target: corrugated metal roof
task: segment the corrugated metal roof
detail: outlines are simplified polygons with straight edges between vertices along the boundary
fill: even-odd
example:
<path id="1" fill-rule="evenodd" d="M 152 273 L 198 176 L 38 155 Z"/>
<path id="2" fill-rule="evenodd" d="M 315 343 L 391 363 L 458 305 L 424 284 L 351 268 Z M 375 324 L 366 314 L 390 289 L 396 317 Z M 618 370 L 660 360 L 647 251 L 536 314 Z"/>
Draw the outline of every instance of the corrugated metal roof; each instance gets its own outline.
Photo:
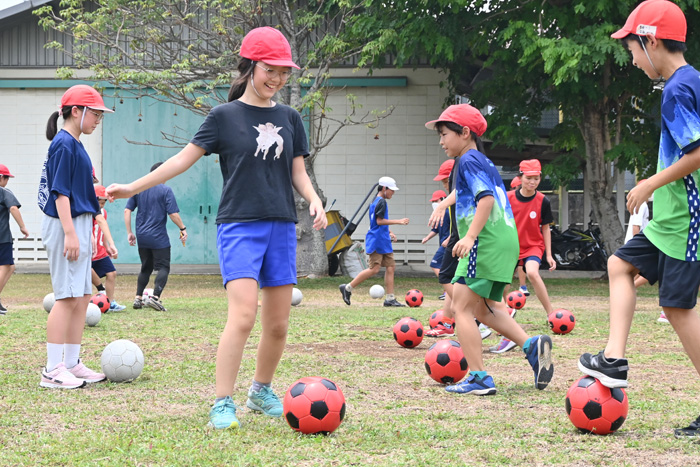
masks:
<path id="1" fill-rule="evenodd" d="M 24 11 L 31 10 L 50 2 L 52 0 L 0 0 L 0 20 L 13 16 Z"/>

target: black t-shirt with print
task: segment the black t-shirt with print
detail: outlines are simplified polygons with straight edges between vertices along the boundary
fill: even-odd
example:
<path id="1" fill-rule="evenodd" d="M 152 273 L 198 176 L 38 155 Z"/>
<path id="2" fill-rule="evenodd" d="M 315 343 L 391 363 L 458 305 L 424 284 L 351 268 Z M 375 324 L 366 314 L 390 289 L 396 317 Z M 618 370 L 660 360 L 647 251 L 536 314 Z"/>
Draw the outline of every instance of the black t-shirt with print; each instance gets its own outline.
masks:
<path id="1" fill-rule="evenodd" d="M 297 222 L 292 183 L 292 161 L 295 156 L 309 156 L 308 141 L 301 117 L 296 110 L 281 104 L 266 108 L 252 106 L 236 100 L 213 108 L 190 142 L 206 150 L 207 155 L 214 153 L 219 154 L 221 170 L 223 177 L 223 188 L 216 223 L 248 222 L 258 220 L 280 220 Z"/>

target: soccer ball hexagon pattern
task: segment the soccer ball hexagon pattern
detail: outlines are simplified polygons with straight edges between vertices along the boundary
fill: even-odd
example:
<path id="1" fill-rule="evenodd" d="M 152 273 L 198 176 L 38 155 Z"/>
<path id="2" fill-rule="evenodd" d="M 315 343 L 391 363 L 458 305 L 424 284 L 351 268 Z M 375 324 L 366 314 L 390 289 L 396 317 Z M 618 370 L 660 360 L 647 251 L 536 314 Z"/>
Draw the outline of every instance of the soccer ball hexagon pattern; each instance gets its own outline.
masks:
<path id="1" fill-rule="evenodd" d="M 141 373 L 144 366 L 144 356 L 139 346 L 130 340 L 122 339 L 111 342 L 106 346 L 101 356 L 101 365 L 102 371 L 110 381 L 117 382 L 128 382 L 137 378 Z"/>
<path id="2" fill-rule="evenodd" d="M 550 328 L 555 334 L 566 334 L 572 331 L 575 326 L 575 317 L 569 310 L 563 309 L 557 309 L 548 315 L 548 320 Z"/>
<path id="3" fill-rule="evenodd" d="M 46 312 L 49 314 L 55 302 L 55 297 L 53 292 L 46 295 L 43 300 L 43 306 Z"/>
<path id="4" fill-rule="evenodd" d="M 443 339 L 433 344 L 428 350 L 425 357 L 425 367 L 429 376 L 436 381 L 443 384 L 450 384 L 458 382 L 464 378 L 468 371 L 468 364 L 461 347 L 457 341 L 447 339 Z"/>
<path id="5" fill-rule="evenodd" d="M 303 294 L 302 294 L 301 290 L 295 287 L 292 292 L 292 296 L 291 303 L 292 306 L 296 306 L 300 304 L 303 298 Z"/>
<path id="6" fill-rule="evenodd" d="M 283 401 L 283 411 L 285 419 L 293 430 L 306 434 L 329 434 L 336 430 L 344 418 L 346 409 L 345 398 L 340 388 L 333 382 L 326 378 L 318 377 L 306 377 L 298 380 L 288 388 Z"/>
<path id="7" fill-rule="evenodd" d="M 102 313 L 98 306 L 90 302 L 87 307 L 86 316 L 85 320 L 87 325 L 91 327 L 95 326 L 100 322 Z"/>
<path id="8" fill-rule="evenodd" d="M 600 435 L 606 435 L 616 431 L 623 425 L 628 413 L 628 399 L 625 390 L 621 388 L 607 388 L 596 379 L 590 376 L 583 376 L 573 383 L 567 392 L 565 404 L 567 413 L 572 423 L 580 430 Z"/>
<path id="9" fill-rule="evenodd" d="M 110 308 L 110 301 L 105 293 L 100 292 L 94 295 L 90 298 L 90 303 L 96 304 L 102 313 L 106 313 Z"/>
<path id="10" fill-rule="evenodd" d="M 385 290 L 384 287 L 378 284 L 375 284 L 369 289 L 369 293 L 370 297 L 374 299 L 378 299 L 382 298 L 385 294 Z"/>
<path id="11" fill-rule="evenodd" d="M 399 320 L 393 327 L 393 336 L 397 343 L 403 347 L 409 348 L 413 348 L 419 345 L 423 339 L 423 327 L 419 320 L 410 317 L 406 317 Z"/>
<path id="12" fill-rule="evenodd" d="M 520 291 L 513 291 L 508 294 L 506 298 L 506 302 L 509 307 L 516 309 L 520 309 L 524 307 L 526 302 L 526 298 L 524 294 Z"/>
<path id="13" fill-rule="evenodd" d="M 423 302 L 424 297 L 421 291 L 417 289 L 411 289 L 406 293 L 405 300 L 409 307 L 416 307 L 420 306 Z"/>
<path id="14" fill-rule="evenodd" d="M 432 329 L 441 324 L 443 324 L 444 312 L 441 308 L 432 313 L 429 318 L 429 325 L 431 329 Z"/>

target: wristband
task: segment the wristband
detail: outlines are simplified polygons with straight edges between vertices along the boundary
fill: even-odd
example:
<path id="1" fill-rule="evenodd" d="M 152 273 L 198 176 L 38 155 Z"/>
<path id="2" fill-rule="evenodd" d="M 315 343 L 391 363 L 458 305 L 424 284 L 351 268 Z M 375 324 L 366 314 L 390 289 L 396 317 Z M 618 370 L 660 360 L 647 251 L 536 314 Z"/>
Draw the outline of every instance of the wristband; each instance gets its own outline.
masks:
<path id="1" fill-rule="evenodd" d="M 179 230 L 182 231 L 186 230 L 186 226 L 182 228 Z"/>

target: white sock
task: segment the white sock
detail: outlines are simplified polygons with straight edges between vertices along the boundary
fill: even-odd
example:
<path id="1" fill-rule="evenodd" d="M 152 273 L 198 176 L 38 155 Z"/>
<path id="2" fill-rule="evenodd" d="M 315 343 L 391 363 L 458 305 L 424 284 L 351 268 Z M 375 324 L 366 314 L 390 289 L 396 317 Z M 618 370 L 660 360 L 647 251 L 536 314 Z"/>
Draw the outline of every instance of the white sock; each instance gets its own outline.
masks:
<path id="1" fill-rule="evenodd" d="M 391 300 L 395 300 L 395 295 L 393 294 L 387 294 L 386 296 L 386 300 L 391 301 Z"/>
<path id="2" fill-rule="evenodd" d="M 64 346 L 64 363 L 67 368 L 72 368 L 78 364 L 79 357 L 81 345 L 79 344 L 70 344 L 66 343 Z"/>
<path id="3" fill-rule="evenodd" d="M 53 371 L 59 363 L 61 363 L 63 359 L 64 344 L 57 344 L 47 343 L 47 362 L 46 366 L 47 372 Z"/>
<path id="4" fill-rule="evenodd" d="M 350 284 L 346 284 L 345 289 L 348 292 L 352 292 L 353 288 Z"/>

